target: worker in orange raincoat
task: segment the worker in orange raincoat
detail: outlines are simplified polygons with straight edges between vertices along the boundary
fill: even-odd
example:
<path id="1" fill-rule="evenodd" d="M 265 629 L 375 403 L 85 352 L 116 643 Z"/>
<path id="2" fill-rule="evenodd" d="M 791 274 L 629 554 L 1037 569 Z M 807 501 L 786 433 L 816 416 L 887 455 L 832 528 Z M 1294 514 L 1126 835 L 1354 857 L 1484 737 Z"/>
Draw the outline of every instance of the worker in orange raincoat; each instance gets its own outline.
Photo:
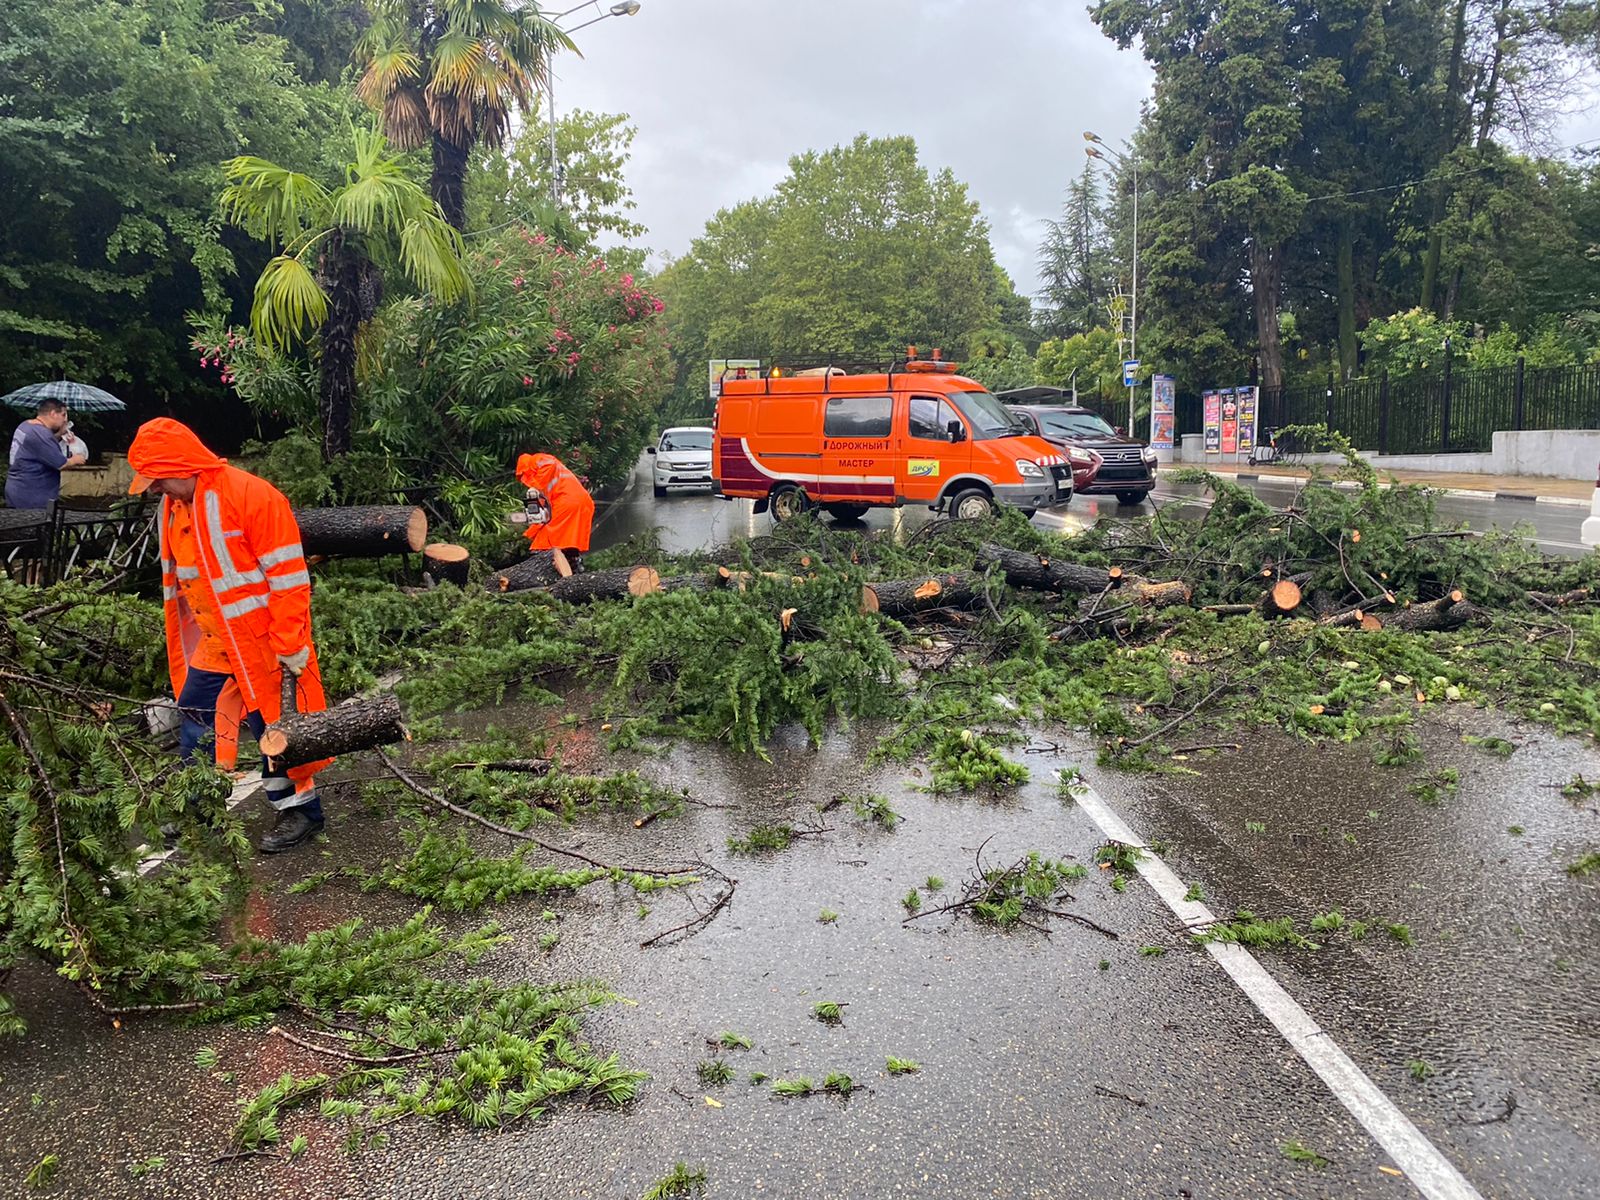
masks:
<path id="1" fill-rule="evenodd" d="M 542 492 L 550 508 L 550 518 L 545 524 L 529 524 L 527 535 L 532 550 L 559 549 L 566 553 L 576 568 L 578 556 L 589 549 L 595 505 L 582 483 L 560 460 L 549 454 L 521 454 L 516 467 L 517 478 L 527 487 Z"/>
<path id="2" fill-rule="evenodd" d="M 326 708 L 312 637 L 310 578 L 289 502 L 274 486 L 216 457 L 184 424 L 162 417 L 140 426 L 127 455 L 136 474 L 130 493 L 149 492 L 162 498 L 159 532 L 169 669 L 182 720 L 179 757 L 187 761 L 201 751 L 213 758 L 219 700 L 241 709 L 257 738 L 280 715 L 285 670 L 294 678 L 296 709 L 305 713 Z M 263 852 L 274 853 L 301 843 L 325 827 L 314 777 L 329 761 L 274 772 L 262 761 L 267 802 L 278 812 L 276 823 L 258 845 Z"/>

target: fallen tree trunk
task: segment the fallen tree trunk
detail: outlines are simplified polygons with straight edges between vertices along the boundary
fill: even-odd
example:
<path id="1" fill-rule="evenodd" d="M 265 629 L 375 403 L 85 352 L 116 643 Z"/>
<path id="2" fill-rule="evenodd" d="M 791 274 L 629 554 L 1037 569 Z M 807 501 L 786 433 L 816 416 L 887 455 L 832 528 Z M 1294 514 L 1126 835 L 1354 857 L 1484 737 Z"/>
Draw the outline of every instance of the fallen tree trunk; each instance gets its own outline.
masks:
<path id="1" fill-rule="evenodd" d="M 661 577 L 653 567 L 636 566 L 576 574 L 556 581 L 548 588 L 551 596 L 569 603 L 583 603 L 603 599 L 615 599 L 625 597 L 640 597 L 661 591 Z"/>
<path id="2" fill-rule="evenodd" d="M 464 588 L 468 581 L 470 562 L 470 552 L 464 547 L 450 543 L 431 543 L 425 547 L 423 553 L 426 573 L 435 584 L 448 582 Z"/>
<path id="3" fill-rule="evenodd" d="M 1120 567 L 1102 568 L 1085 566 L 1073 563 L 1057 563 L 1041 555 L 1011 549 L 992 543 L 979 547 L 977 566 L 981 569 L 997 564 L 1003 571 L 1008 584 L 1012 587 L 1051 591 L 1100 591 L 1121 585 L 1125 575 Z"/>
<path id="4" fill-rule="evenodd" d="M 718 566 L 712 570 L 701 573 L 668 577 L 660 579 L 660 589 L 664 592 L 693 591 L 701 593 L 720 590 L 729 586 L 733 573 L 726 567 Z"/>
<path id="5" fill-rule="evenodd" d="M 299 713 L 296 708 L 294 679 L 285 672 L 282 716 L 264 731 L 258 744 L 271 769 L 287 769 L 361 750 L 366 750 L 410 739 L 398 700 L 391 692 L 355 699 L 317 713 Z"/>
<path id="6" fill-rule="evenodd" d="M 880 612 L 884 615 L 896 618 L 941 608 L 966 608 L 976 603 L 983 595 L 982 578 L 968 574 L 948 574 L 918 579 L 873 582 L 866 585 L 866 592 L 871 594 L 871 602 L 864 597 L 864 610 Z"/>
<path id="7" fill-rule="evenodd" d="M 1375 616 L 1359 608 L 1352 608 L 1320 619 L 1319 624 L 1332 628 L 1358 628 L 1368 632 L 1373 632 L 1384 628 L 1383 623 Z"/>
<path id="8" fill-rule="evenodd" d="M 1474 606 L 1466 603 L 1462 591 L 1456 590 L 1435 601 L 1416 604 L 1382 617 L 1379 622 L 1382 629 L 1409 632 L 1443 632 L 1460 628 L 1478 616 L 1480 611 Z"/>
<path id="9" fill-rule="evenodd" d="M 571 577 L 573 573 L 569 560 L 560 549 L 533 551 L 527 559 L 494 574 L 489 581 L 489 590 L 498 592 L 519 591 L 548 587 L 562 579 Z"/>
<path id="10" fill-rule="evenodd" d="M 1126 577 L 1110 596 L 1085 596 L 1079 603 L 1080 616 L 1097 619 L 1108 618 L 1131 607 L 1157 609 L 1189 605 L 1192 601 L 1193 593 L 1189 584 L 1181 580 L 1163 581 L 1152 581 L 1137 577 Z"/>
<path id="11" fill-rule="evenodd" d="M 377 557 L 390 554 L 421 551 L 426 543 L 428 523 L 423 508 L 398 505 L 293 509 L 293 516 L 300 530 L 303 552 L 308 556 Z"/>

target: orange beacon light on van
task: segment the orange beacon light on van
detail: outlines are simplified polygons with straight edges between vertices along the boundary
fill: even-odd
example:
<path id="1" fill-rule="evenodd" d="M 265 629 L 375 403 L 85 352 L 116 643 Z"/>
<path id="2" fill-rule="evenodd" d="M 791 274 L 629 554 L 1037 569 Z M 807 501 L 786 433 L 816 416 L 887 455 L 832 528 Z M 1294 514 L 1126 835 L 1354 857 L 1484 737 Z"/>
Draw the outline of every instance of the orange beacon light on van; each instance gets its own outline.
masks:
<path id="1" fill-rule="evenodd" d="M 833 365 L 812 369 L 775 366 L 746 378 L 724 378 L 714 420 L 713 475 L 720 495 L 755 499 L 757 512 L 769 508 L 780 521 L 817 506 L 840 518 L 857 518 L 870 508 L 922 503 L 964 519 L 988 514 L 999 503 L 1031 512 L 1069 503 L 1072 493 L 1071 463 L 1048 443 L 1028 434 L 983 385 L 955 373 L 955 365 L 937 358 L 919 359 L 912 353 L 885 371 L 853 374 Z"/>

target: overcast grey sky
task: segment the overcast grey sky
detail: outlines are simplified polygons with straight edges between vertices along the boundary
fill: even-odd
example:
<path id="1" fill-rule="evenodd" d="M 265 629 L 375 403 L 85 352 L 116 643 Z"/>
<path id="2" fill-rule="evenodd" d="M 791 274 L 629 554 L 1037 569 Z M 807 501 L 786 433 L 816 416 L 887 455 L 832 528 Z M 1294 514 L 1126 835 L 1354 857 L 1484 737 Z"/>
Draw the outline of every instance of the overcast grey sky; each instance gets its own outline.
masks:
<path id="1" fill-rule="evenodd" d="M 562 55 L 556 61 L 557 107 L 628 113 L 639 130 L 628 176 L 653 251 L 682 255 L 716 210 L 764 194 L 785 176 L 790 155 L 846 142 L 862 131 L 873 136 L 912 135 L 928 168 L 949 167 L 966 183 L 988 219 L 996 256 L 1026 295 L 1037 288 L 1034 259 L 1044 219 L 1056 215 L 1064 187 L 1084 164 L 1082 130 L 1093 129 L 1114 145 L 1131 133 L 1150 87 L 1150 72 L 1136 51 L 1120 52 L 1089 20 L 1085 0 L 642 0 L 638 15 L 606 19 L 575 35 L 584 56 Z M 1562 127 L 1564 142 L 1600 137 L 1600 118 L 1593 108 Z M 612 2 L 602 0 L 562 22 L 571 29 Z M 545 11 L 558 12 L 574 4 L 545 2 Z"/>

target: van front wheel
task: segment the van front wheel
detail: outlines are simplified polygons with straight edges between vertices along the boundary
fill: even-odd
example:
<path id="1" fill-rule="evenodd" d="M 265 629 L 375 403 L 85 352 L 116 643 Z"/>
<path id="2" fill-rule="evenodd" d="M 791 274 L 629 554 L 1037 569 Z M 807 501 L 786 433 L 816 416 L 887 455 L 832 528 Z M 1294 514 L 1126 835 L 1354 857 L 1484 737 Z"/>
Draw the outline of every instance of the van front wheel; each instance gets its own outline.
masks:
<path id="1" fill-rule="evenodd" d="M 986 518 L 994 513 L 994 501 L 988 493 L 978 488 L 967 488 L 956 493 L 950 501 L 947 510 L 952 519 L 971 520 Z"/>
<path id="2" fill-rule="evenodd" d="M 775 521 L 782 523 L 805 514 L 810 509 L 810 502 L 802 488 L 795 484 L 787 483 L 775 487 L 770 495 L 770 510 Z"/>

